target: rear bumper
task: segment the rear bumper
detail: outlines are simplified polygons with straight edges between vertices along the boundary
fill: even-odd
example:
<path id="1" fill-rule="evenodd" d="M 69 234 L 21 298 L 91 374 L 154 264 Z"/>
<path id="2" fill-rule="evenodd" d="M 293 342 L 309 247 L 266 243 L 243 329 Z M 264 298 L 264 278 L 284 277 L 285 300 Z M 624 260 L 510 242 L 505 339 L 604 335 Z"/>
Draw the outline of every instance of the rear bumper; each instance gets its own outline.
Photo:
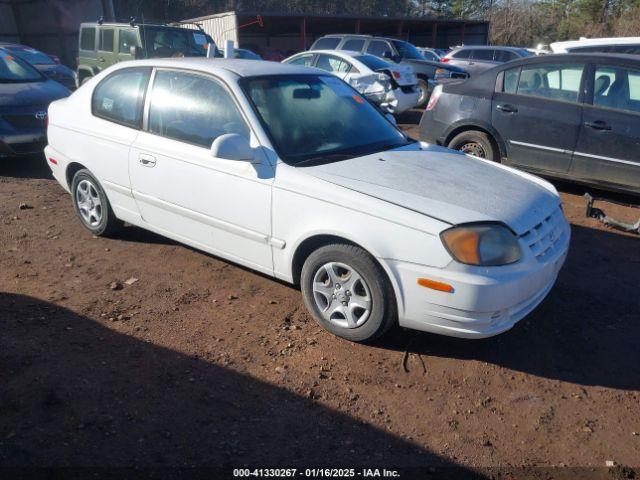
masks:
<path id="1" fill-rule="evenodd" d="M 400 88 L 396 88 L 388 93 L 384 101 L 380 105 L 380 107 L 392 114 L 398 114 L 417 106 L 420 95 L 415 87 L 413 92 L 407 93 L 403 92 Z"/>
<path id="2" fill-rule="evenodd" d="M 49 145 L 44 148 L 44 153 L 48 164 L 54 177 L 67 192 L 70 192 L 70 186 L 67 182 L 66 175 L 67 168 L 72 161 Z"/>
<path id="3" fill-rule="evenodd" d="M 500 267 L 469 267 L 453 262 L 448 267 L 441 269 L 394 261 L 388 263 L 400 286 L 403 307 L 399 320 L 400 325 L 409 328 L 462 338 L 484 338 L 496 335 L 508 330 L 537 307 L 551 290 L 566 259 L 570 238 L 570 228 L 566 222 L 561 243 L 542 262 L 529 252 L 516 264 Z M 417 279 L 422 277 L 453 285 L 453 294 L 424 288 L 417 284 Z"/>

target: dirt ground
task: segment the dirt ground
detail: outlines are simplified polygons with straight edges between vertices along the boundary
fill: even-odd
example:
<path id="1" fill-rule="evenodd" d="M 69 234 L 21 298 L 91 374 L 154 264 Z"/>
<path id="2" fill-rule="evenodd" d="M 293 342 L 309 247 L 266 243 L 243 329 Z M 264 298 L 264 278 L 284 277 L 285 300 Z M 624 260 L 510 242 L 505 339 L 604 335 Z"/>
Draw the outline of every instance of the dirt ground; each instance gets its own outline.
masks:
<path id="1" fill-rule="evenodd" d="M 487 476 L 500 476 L 526 466 L 529 475 L 550 478 L 572 471 L 566 478 L 584 478 L 593 471 L 609 477 L 637 478 L 640 455 L 640 238 L 611 230 L 584 216 L 583 189 L 558 184 L 572 229 L 571 253 L 555 287 L 541 306 L 509 332 L 492 339 L 469 341 L 399 329 L 373 345 L 359 345 L 335 338 L 316 325 L 305 310 L 298 289 L 130 226 L 113 239 L 92 238 L 76 219 L 69 196 L 51 178 L 43 159 L 33 158 L 0 163 L 0 467 L 132 467 L 158 469 L 166 467 L 222 467 L 227 476 L 236 467 L 461 467 L 457 474 L 494 466 Z M 606 204 L 607 212 L 629 220 L 639 217 L 640 210 Z M 615 461 L 618 468 L 604 469 L 606 461 Z M 580 471 L 547 467 L 589 467 Z"/>

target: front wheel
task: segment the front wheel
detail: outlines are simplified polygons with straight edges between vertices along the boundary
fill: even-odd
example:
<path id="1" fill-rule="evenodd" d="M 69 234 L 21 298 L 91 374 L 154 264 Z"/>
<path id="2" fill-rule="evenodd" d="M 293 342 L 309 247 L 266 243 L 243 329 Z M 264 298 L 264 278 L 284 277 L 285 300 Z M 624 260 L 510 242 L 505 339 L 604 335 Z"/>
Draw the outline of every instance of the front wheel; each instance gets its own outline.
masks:
<path id="1" fill-rule="evenodd" d="M 312 253 L 305 262 L 301 274 L 301 288 L 306 306 L 318 324 L 330 332 L 347 340 L 360 342 L 372 340 L 382 335 L 397 322 L 397 311 L 394 293 L 384 271 L 367 252 L 356 246 L 344 244 L 335 244 L 322 247 Z"/>

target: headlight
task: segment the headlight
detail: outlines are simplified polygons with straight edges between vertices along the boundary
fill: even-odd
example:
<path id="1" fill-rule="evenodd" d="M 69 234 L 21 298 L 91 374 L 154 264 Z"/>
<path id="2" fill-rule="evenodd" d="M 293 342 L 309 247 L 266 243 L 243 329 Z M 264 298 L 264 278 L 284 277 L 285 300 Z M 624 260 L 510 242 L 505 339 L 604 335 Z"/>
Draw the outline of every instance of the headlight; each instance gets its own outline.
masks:
<path id="1" fill-rule="evenodd" d="M 472 265 L 489 266 L 494 266 L 510 264 L 520 260 L 521 252 L 517 237 L 508 228 L 501 224 L 476 224 L 458 226 L 444 231 L 440 235 L 443 243 L 454 259 L 461 263 Z"/>

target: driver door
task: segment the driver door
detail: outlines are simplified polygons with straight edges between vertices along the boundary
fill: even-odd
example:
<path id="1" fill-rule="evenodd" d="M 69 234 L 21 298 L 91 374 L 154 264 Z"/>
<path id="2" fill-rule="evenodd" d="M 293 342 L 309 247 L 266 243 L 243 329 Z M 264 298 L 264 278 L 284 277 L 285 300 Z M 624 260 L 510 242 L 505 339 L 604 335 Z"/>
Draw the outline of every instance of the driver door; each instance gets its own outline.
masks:
<path id="1" fill-rule="evenodd" d="M 274 175 L 273 167 L 261 156 L 262 152 L 240 110 L 226 86 L 211 76 L 159 68 L 153 78 L 148 95 L 145 126 L 136 139 L 130 152 L 129 167 L 132 190 L 142 218 L 153 229 L 167 236 L 264 272 L 272 273 L 273 269 L 270 244 L 271 187 Z M 235 133 L 249 137 L 258 159 L 255 163 L 216 158 L 211 155 L 210 147 L 214 139 L 226 133 Z"/>

